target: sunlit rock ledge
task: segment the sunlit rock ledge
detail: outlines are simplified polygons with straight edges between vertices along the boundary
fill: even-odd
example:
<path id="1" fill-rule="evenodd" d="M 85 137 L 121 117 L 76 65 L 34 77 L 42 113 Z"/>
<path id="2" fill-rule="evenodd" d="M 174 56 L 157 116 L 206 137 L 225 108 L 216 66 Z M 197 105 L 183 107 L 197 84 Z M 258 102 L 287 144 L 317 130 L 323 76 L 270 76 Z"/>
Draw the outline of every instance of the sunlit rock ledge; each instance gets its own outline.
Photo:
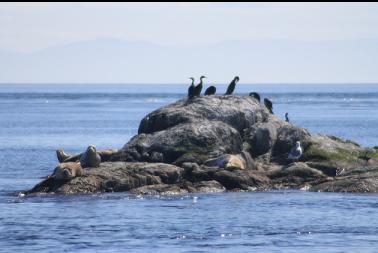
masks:
<path id="1" fill-rule="evenodd" d="M 28 195 L 42 193 L 68 194 L 129 191 L 136 194 L 182 194 L 194 192 L 259 191 L 275 189 L 303 189 L 312 191 L 347 192 L 378 192 L 378 151 L 373 148 L 365 148 L 352 141 L 345 140 L 332 136 L 311 134 L 305 129 L 287 122 L 272 114 L 254 98 L 247 96 L 232 96 L 208 96 L 195 98 L 191 100 L 182 99 L 150 113 L 142 119 L 137 134 L 119 150 L 102 157 L 101 165 L 96 168 L 84 168 L 66 178 L 50 175 L 32 189 L 23 192 Z M 295 162 L 286 159 L 290 150 L 295 144 L 299 140 L 303 149 L 303 155 Z"/>

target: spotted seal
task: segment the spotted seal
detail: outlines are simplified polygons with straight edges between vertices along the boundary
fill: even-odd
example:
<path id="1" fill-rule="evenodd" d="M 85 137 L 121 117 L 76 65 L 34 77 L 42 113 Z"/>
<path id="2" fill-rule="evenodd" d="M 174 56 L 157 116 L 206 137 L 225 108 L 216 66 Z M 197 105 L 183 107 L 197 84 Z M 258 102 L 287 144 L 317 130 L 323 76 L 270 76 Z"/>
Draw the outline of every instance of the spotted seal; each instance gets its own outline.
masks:
<path id="1" fill-rule="evenodd" d="M 55 168 L 54 172 L 51 177 L 57 180 L 69 180 L 74 178 L 83 174 L 83 171 L 81 166 L 80 163 L 74 162 L 69 162 L 67 163 L 61 163 Z"/>
<path id="2" fill-rule="evenodd" d="M 93 167 L 97 167 L 99 166 L 101 162 L 101 158 L 99 154 L 97 153 L 96 148 L 94 145 L 90 145 L 85 152 L 81 155 L 80 159 L 80 163 L 82 168 Z"/>
<path id="3" fill-rule="evenodd" d="M 87 157 L 81 161 L 81 157 L 86 153 L 88 152 L 93 155 L 88 156 L 91 157 L 95 157 L 93 154 L 93 150 L 96 150 L 95 152 L 97 153 L 96 157 L 97 157 L 98 154 L 100 158 L 100 162 L 103 162 L 111 160 L 112 156 L 116 154 L 119 151 L 116 149 L 109 149 L 98 151 L 97 151 L 95 147 L 92 145 L 93 146 L 89 146 L 85 152 L 80 154 L 72 155 L 67 154 L 63 149 L 60 149 L 56 151 L 57 156 L 58 160 L 60 163 L 73 162 L 83 162 L 84 166 L 83 168 L 86 167 L 98 167 L 97 162 L 86 162 Z M 95 165 L 93 166 L 85 166 L 87 165 Z M 99 159 L 95 158 L 94 160 L 98 160 Z M 91 149 L 88 151 L 89 147 Z"/>

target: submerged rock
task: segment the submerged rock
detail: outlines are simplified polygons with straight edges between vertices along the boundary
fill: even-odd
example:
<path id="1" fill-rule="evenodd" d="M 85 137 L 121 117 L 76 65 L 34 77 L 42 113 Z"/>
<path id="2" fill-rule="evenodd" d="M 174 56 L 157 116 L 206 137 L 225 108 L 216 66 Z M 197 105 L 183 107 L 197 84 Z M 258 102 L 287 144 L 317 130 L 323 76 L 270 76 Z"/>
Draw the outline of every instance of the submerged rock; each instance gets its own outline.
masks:
<path id="1" fill-rule="evenodd" d="M 148 185 L 132 189 L 130 193 L 141 195 L 179 195 L 188 193 L 188 191 L 179 187 L 178 185 L 172 184 L 156 184 L 154 185 Z"/>
<path id="2" fill-rule="evenodd" d="M 364 148 L 353 142 L 332 136 L 310 134 L 306 129 L 291 124 L 271 114 L 255 99 L 249 96 L 215 96 L 197 97 L 190 100 L 183 99 L 150 113 L 141 122 L 137 134 L 119 150 L 98 151 L 102 163 L 80 169 L 75 167 L 82 155 L 69 156 L 59 151 L 58 154 L 64 163 L 58 165 L 55 173 L 25 193 L 55 193 L 62 194 L 125 191 L 137 194 L 183 194 L 193 192 L 216 192 L 246 190 L 289 189 L 306 189 L 318 191 L 378 192 L 378 149 Z M 295 164 L 287 159 L 288 153 L 298 140 L 302 144 L 303 154 Z"/>

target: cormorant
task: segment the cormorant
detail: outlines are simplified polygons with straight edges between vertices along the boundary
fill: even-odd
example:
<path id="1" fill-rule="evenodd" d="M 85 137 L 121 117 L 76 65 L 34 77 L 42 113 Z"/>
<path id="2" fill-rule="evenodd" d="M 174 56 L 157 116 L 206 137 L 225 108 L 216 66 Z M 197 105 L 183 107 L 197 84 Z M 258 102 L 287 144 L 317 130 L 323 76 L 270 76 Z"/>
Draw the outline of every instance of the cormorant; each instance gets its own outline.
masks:
<path id="1" fill-rule="evenodd" d="M 260 96 L 257 92 L 252 92 L 248 95 L 254 98 L 260 102 L 261 101 Z"/>
<path id="2" fill-rule="evenodd" d="M 204 94 L 205 96 L 210 95 L 214 95 L 216 92 L 216 87 L 215 86 L 211 86 L 206 89 Z"/>
<path id="3" fill-rule="evenodd" d="M 203 86 L 203 81 L 202 79 L 206 78 L 205 76 L 201 76 L 200 79 L 200 83 L 196 86 L 194 88 L 194 93 L 193 91 L 194 96 L 200 96 Z"/>
<path id="4" fill-rule="evenodd" d="M 264 99 L 264 104 L 265 106 L 269 111 L 272 115 L 273 113 L 273 104 L 269 99 L 265 98 Z"/>
<path id="5" fill-rule="evenodd" d="M 288 155 L 288 159 L 291 160 L 297 160 L 301 157 L 302 153 L 302 149 L 299 141 L 297 141 L 295 147 L 292 148 Z"/>
<path id="6" fill-rule="evenodd" d="M 285 114 L 285 120 L 286 122 L 290 122 L 289 119 L 287 111 Z"/>
<path id="7" fill-rule="evenodd" d="M 188 98 L 190 99 L 194 97 L 194 86 L 195 88 L 194 83 L 195 79 L 192 77 L 188 78 L 192 80 L 192 82 L 188 89 Z"/>
<path id="8" fill-rule="evenodd" d="M 226 92 L 225 95 L 231 95 L 234 91 L 236 84 L 239 80 L 239 78 L 240 77 L 236 76 L 235 77 L 231 82 L 228 87 Z"/>

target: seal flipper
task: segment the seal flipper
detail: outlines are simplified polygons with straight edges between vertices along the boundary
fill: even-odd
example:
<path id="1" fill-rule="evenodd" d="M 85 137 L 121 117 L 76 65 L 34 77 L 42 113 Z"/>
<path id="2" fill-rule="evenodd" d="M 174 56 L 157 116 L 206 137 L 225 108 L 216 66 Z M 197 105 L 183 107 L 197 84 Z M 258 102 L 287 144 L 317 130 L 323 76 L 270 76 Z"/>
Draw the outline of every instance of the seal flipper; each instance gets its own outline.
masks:
<path id="1" fill-rule="evenodd" d="M 58 149 L 56 152 L 59 163 L 62 163 L 69 158 L 71 157 L 65 153 L 63 149 Z"/>
<path id="2" fill-rule="evenodd" d="M 57 156 L 59 163 L 76 162 L 78 162 L 79 161 L 82 154 L 70 155 L 66 154 L 64 150 L 62 149 L 60 149 L 56 151 Z"/>

